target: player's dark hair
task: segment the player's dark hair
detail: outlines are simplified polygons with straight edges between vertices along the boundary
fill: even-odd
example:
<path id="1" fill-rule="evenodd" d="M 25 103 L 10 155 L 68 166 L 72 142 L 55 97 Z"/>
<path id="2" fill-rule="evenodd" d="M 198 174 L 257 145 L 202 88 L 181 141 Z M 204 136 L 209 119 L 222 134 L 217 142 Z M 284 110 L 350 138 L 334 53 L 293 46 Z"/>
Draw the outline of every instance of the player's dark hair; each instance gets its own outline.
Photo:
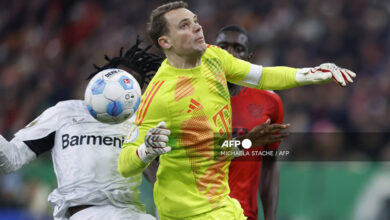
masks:
<path id="1" fill-rule="evenodd" d="M 217 36 L 221 33 L 227 31 L 237 32 L 241 33 L 245 35 L 249 38 L 248 32 L 243 28 L 237 25 L 228 25 L 220 29 L 217 35 Z"/>
<path id="2" fill-rule="evenodd" d="M 250 37 L 248 33 L 243 27 L 236 25 L 228 25 L 226 26 L 225 26 L 219 30 L 217 35 L 215 36 L 219 37 L 217 36 L 222 33 L 227 31 L 236 32 L 243 34 L 247 37 L 247 44 L 246 46 L 248 50 L 249 55 L 249 59 L 248 57 L 249 60 L 252 55 L 250 51 L 251 46 L 251 42 Z"/>
<path id="3" fill-rule="evenodd" d="M 176 1 L 174 2 L 170 2 L 166 4 L 160 6 L 153 10 L 150 17 L 149 22 L 147 25 L 147 32 L 152 41 L 156 47 L 161 49 L 160 45 L 158 43 L 158 38 L 168 32 L 167 22 L 164 16 L 166 13 L 172 10 L 182 8 L 188 8 L 188 4 L 186 2 L 180 1 Z"/>
<path id="4" fill-rule="evenodd" d="M 120 50 L 119 56 L 110 59 L 107 55 L 103 55 L 108 62 L 108 63 L 101 67 L 94 64 L 93 65 L 97 70 L 88 76 L 87 80 L 89 80 L 99 72 L 105 69 L 116 68 L 120 65 L 126 66 L 126 67 L 131 69 L 137 72 L 141 75 L 142 79 L 141 80 L 140 85 L 142 85 L 145 79 L 147 73 L 153 71 L 157 71 L 165 57 L 150 53 L 147 51 L 153 46 L 150 45 L 143 49 L 138 46 L 143 42 L 139 39 L 139 35 L 137 38 L 136 43 L 123 54 L 123 46 Z"/>

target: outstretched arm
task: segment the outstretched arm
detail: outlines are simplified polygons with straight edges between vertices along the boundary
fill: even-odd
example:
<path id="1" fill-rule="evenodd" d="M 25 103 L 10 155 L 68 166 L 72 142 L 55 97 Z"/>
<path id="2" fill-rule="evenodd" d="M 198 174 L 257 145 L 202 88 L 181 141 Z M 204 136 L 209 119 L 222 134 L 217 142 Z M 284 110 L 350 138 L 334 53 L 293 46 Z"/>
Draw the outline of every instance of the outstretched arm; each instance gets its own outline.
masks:
<path id="1" fill-rule="evenodd" d="M 343 87 L 353 82 L 352 78 L 356 77 L 356 74 L 349 70 L 339 67 L 334 64 L 330 63 L 324 63 L 319 66 L 311 68 L 304 68 L 298 69 L 287 67 L 262 67 L 261 77 L 258 84 L 255 87 L 260 89 L 277 90 L 290 88 L 305 85 L 316 84 L 320 84 L 330 82 L 333 80 L 341 86 Z"/>
<path id="2" fill-rule="evenodd" d="M 325 63 L 316 67 L 308 68 L 294 68 L 281 66 L 269 67 L 264 67 L 260 65 L 253 64 L 246 61 L 235 58 L 224 50 L 221 57 L 226 71 L 227 80 L 232 83 L 252 88 L 255 88 L 265 90 L 279 90 L 312 84 L 319 84 L 331 82 L 333 80 L 341 86 L 343 87 L 350 83 L 354 83 L 352 79 L 356 77 L 356 74 L 349 70 L 339 67 L 332 63 Z"/>
<path id="3" fill-rule="evenodd" d="M 24 165 L 27 164 L 36 158 L 36 154 L 24 143 L 25 142 L 12 140 L 13 141 L 9 142 L 1 135 L 0 136 L 0 172 L 4 174 L 13 172 L 19 169 Z"/>

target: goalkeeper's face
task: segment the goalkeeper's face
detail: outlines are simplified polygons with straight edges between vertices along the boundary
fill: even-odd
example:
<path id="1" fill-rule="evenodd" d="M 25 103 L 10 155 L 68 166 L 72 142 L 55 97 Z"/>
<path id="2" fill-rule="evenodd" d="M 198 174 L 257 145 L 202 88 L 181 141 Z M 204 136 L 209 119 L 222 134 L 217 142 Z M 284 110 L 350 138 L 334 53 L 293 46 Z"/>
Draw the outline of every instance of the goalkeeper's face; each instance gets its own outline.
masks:
<path id="1" fill-rule="evenodd" d="M 203 31 L 201 26 L 198 22 L 197 16 L 193 13 L 187 9 L 183 8 L 179 8 L 168 12 L 164 15 L 167 22 L 168 33 L 164 35 L 159 38 L 159 43 L 162 48 L 175 54 L 181 56 L 202 56 L 206 49 L 206 44 L 204 38 Z"/>
<path id="2" fill-rule="evenodd" d="M 223 49 L 227 50 L 229 53 L 236 57 L 244 60 L 248 60 L 249 58 L 248 45 L 249 44 L 248 40 L 248 36 L 240 32 L 236 31 L 232 31 L 228 30 L 230 31 L 224 31 L 218 34 L 215 44 Z"/>

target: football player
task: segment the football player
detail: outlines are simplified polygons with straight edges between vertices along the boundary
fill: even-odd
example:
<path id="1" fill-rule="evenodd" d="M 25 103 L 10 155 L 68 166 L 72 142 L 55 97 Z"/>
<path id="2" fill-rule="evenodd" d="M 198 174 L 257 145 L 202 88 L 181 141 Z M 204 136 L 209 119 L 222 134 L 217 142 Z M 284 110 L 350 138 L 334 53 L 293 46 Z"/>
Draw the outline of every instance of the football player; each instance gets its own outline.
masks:
<path id="1" fill-rule="evenodd" d="M 228 170 L 230 163 L 225 156 L 219 153 L 221 143 L 227 139 L 232 129 L 232 120 L 230 98 L 226 81 L 258 89 L 286 89 L 311 84 L 329 83 L 333 78 L 342 86 L 352 83 L 355 73 L 332 64 L 326 63 L 313 68 L 269 67 L 253 64 L 234 57 L 223 49 L 205 43 L 202 27 L 196 15 L 189 10 L 185 1 L 167 3 L 156 8 L 151 14 L 148 32 L 155 45 L 162 49 L 167 58 L 163 62 L 145 91 L 137 114 L 136 123 L 139 127 L 139 137 L 133 143 L 125 143 L 119 156 L 118 171 L 124 176 L 133 176 L 143 171 L 155 157 L 160 155 L 160 166 L 157 173 L 157 180 L 154 187 L 154 199 L 161 219 L 246 219 L 238 201 L 229 197 Z M 262 127 L 257 126 L 245 135 L 239 136 L 236 141 L 251 140 L 254 146 L 261 146 L 280 141 L 284 135 L 271 135 L 265 138 Z M 289 126 L 273 124 L 277 129 L 272 129 L 282 131 Z"/>
<path id="2" fill-rule="evenodd" d="M 35 159 L 44 152 L 51 151 L 53 165 L 57 181 L 57 188 L 50 194 L 48 199 L 54 210 L 54 219 L 69 219 L 73 220 L 98 219 L 106 220 L 129 219 L 156 219 L 152 216 L 145 213 L 145 208 L 139 200 L 139 192 L 138 187 L 141 183 L 142 175 L 137 175 L 127 178 L 122 177 L 117 171 L 117 161 L 123 143 L 133 125 L 134 117 L 120 124 L 105 124 L 96 120 L 89 114 L 85 102 L 81 100 L 66 100 L 58 103 L 54 106 L 49 108 L 24 128 L 18 131 L 10 142 L 0 135 L 0 173 L 7 173 L 14 172 Z M 123 55 L 121 50 L 120 56 L 111 59 L 106 56 L 108 64 L 100 68 L 89 77 L 90 79 L 98 72 L 107 68 L 115 68 L 119 66 L 130 68 L 133 76 L 137 78 L 140 85 L 145 82 L 147 72 L 156 71 L 161 61 L 158 57 L 147 52 L 150 47 L 144 49 L 138 48 L 141 41 L 137 38 L 137 43 Z M 147 177 L 153 182 L 154 173 L 148 173 Z"/>
<path id="3" fill-rule="evenodd" d="M 229 176 L 230 196 L 238 200 L 244 210 L 244 214 L 250 220 L 256 220 L 258 211 L 257 197 L 259 191 L 263 208 L 265 220 L 276 220 L 276 215 L 279 191 L 279 167 L 274 156 L 263 157 L 255 151 L 270 150 L 276 150 L 280 143 L 275 143 L 259 148 L 251 148 L 246 151 L 250 154 L 244 154 L 242 157 L 232 160 L 229 169 Z M 275 93 L 271 91 L 253 89 L 229 83 L 228 86 L 231 97 L 231 101 L 233 118 L 233 136 L 238 136 L 246 134 L 256 126 L 262 124 L 269 119 L 273 123 L 281 124 L 283 120 L 283 106 L 280 97 Z M 221 29 L 217 35 L 215 44 L 238 58 L 245 60 L 249 60 L 250 56 L 249 49 L 249 36 L 243 28 L 235 25 L 230 25 Z"/>

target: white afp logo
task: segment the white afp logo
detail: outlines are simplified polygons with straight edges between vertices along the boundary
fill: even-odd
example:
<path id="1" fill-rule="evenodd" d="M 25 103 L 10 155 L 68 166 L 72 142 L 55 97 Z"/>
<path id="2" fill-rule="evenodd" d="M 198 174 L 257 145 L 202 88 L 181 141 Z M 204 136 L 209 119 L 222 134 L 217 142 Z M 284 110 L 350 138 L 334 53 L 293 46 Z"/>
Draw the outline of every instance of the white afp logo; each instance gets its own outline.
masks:
<path id="1" fill-rule="evenodd" d="M 241 146 L 245 149 L 247 149 L 251 148 L 252 144 L 251 140 L 249 139 L 245 139 L 241 141 L 239 140 L 233 139 L 231 140 L 225 140 L 222 145 L 222 148 L 229 148 Z"/>

